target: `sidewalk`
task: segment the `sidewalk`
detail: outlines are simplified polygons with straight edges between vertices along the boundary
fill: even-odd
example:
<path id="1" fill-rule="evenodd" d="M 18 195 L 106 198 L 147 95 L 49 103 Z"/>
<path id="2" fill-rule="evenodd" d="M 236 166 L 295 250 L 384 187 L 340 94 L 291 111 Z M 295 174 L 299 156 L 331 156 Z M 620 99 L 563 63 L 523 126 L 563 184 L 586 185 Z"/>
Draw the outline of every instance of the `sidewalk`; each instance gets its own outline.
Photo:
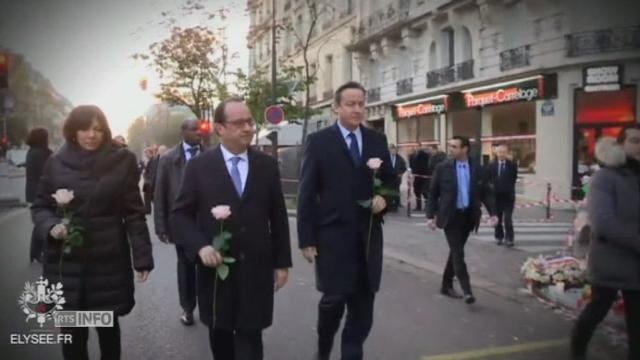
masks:
<path id="1" fill-rule="evenodd" d="M 4 211 L 6 209 L 23 206 L 25 205 L 25 196 L 24 192 L 25 184 L 25 169 L 12 166 L 5 161 L 0 161 L 0 211 Z"/>

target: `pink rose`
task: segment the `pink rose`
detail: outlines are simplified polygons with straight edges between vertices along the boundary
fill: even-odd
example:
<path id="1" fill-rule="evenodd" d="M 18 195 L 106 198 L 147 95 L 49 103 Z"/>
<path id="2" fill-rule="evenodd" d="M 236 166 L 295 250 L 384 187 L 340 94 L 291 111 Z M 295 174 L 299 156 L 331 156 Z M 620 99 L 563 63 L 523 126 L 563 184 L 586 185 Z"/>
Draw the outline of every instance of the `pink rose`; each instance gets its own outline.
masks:
<path id="1" fill-rule="evenodd" d="M 224 220 L 228 218 L 231 214 L 230 206 L 224 205 L 221 205 L 214 207 L 210 210 L 214 218 L 218 220 Z"/>
<path id="2" fill-rule="evenodd" d="M 375 171 L 378 170 L 383 162 L 380 158 L 371 158 L 367 161 L 367 165 L 370 169 Z"/>

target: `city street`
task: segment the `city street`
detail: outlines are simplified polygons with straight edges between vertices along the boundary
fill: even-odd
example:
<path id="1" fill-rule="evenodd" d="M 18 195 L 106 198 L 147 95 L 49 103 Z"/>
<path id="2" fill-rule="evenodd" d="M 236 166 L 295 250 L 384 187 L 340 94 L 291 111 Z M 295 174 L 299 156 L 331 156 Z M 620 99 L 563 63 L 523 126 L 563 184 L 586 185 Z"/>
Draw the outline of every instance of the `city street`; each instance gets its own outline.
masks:
<path id="1" fill-rule="evenodd" d="M 503 296 L 490 288 L 486 291 L 476 286 L 477 303 L 472 306 L 438 295 L 439 275 L 388 258 L 384 271 L 382 289 L 377 298 L 374 328 L 366 345 L 366 359 L 412 359 L 433 360 L 460 359 L 561 360 L 567 358 L 567 340 L 571 325 L 570 319 L 549 310 L 527 295 Z M 153 241 L 156 267 L 147 283 L 137 285 L 137 304 L 132 313 L 121 320 L 123 344 L 123 359 L 205 359 L 210 357 L 206 329 L 201 323 L 187 329 L 180 324 L 175 269 L 176 256 L 173 247 L 161 243 L 154 237 Z M 36 281 L 40 266 L 28 264 L 28 244 L 31 225 L 28 211 L 24 208 L 5 213 L 0 220 L 0 229 L 5 247 L 0 257 L 4 267 L 2 274 L 3 294 L 0 303 L 4 311 L 2 325 L 2 355 L 8 359 L 61 359 L 59 345 L 9 345 L 9 333 L 28 333 L 37 328 L 33 320 L 28 324 L 16 303 L 26 281 Z M 294 250 L 294 266 L 287 286 L 277 294 L 274 326 L 265 332 L 265 359 L 311 359 L 315 348 L 315 315 L 319 294 L 315 291 L 312 268 Z M 620 359 L 621 354 L 602 349 L 603 338 L 599 335 L 593 345 L 599 346 L 593 359 L 607 360 Z M 387 244 L 395 242 L 394 233 L 408 227 L 400 221 L 391 220 L 385 229 Z M 92 353 L 97 357 L 97 336 L 93 332 L 90 339 Z M 340 351 L 336 348 L 333 359 L 337 359 Z M 439 234 L 428 235 L 436 240 Z M 291 218 L 292 229 L 296 222 Z"/>

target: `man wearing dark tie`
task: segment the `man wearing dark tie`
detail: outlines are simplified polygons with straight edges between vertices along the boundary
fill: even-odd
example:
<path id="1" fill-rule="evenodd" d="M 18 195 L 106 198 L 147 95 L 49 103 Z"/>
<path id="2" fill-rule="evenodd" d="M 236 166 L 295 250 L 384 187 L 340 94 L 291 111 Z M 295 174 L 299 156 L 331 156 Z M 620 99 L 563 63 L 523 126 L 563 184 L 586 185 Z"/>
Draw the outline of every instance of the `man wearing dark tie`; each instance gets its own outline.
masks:
<path id="1" fill-rule="evenodd" d="M 338 120 L 334 125 L 309 135 L 304 151 L 298 202 L 298 212 L 297 223 L 300 249 L 307 260 L 315 263 L 316 287 L 323 294 L 318 307 L 318 348 L 316 359 L 329 360 L 335 334 L 340 326 L 346 308 L 347 313 L 341 340 L 341 360 L 357 360 L 363 358 L 363 346 L 372 326 L 375 294 L 379 289 L 382 269 L 383 236 L 382 231 L 382 213 L 387 203 L 383 197 L 373 194 L 373 171 L 366 165 L 368 160 L 377 158 L 383 161 L 376 175 L 386 187 L 390 188 L 396 177 L 391 166 L 386 136 L 361 125 L 364 120 L 365 89 L 357 82 L 349 82 L 338 88 L 334 99 Z M 362 207 L 358 201 L 372 199 L 370 208 Z M 370 226 L 372 211 L 374 215 Z"/>
<path id="2" fill-rule="evenodd" d="M 485 177 L 482 173 L 479 164 L 475 163 L 469 156 L 470 143 L 468 138 L 460 136 L 454 136 L 449 142 L 449 147 L 451 158 L 437 166 L 431 184 L 429 205 L 427 209 L 428 227 L 432 230 L 439 228 L 443 229 L 450 249 L 449 255 L 443 275 L 441 293 L 452 298 L 464 298 L 467 304 L 472 304 L 476 300 L 472 291 L 469 276 L 464 258 L 464 247 L 471 232 L 478 229 L 481 217 L 481 203 L 483 203 L 491 216 L 490 224 L 494 225 L 498 221 L 494 215 L 494 199 Z M 456 292 L 453 287 L 453 275 L 458 279 L 463 292 L 463 296 Z"/>
<path id="3" fill-rule="evenodd" d="M 179 240 L 174 238 L 170 229 L 169 217 L 183 175 L 185 164 L 201 152 L 201 135 L 197 118 L 184 120 L 181 126 L 182 141 L 164 155 L 159 158 L 157 169 L 154 192 L 154 225 L 156 234 L 162 242 L 175 244 L 177 256 L 177 272 L 179 299 L 183 311 L 180 320 L 184 325 L 189 326 L 194 323 L 193 314 L 196 307 L 196 263 L 188 259 L 184 249 Z"/>
<path id="4" fill-rule="evenodd" d="M 273 316 L 274 292 L 283 287 L 288 280 L 288 269 L 292 265 L 288 221 L 277 161 L 264 153 L 249 149 L 255 133 L 255 123 L 247 106 L 239 100 L 226 100 L 219 104 L 214 113 L 215 129 L 221 140 L 220 145 L 198 156 L 187 164 L 183 180 L 172 211 L 171 224 L 179 234 L 188 257 L 197 261 L 198 277 L 198 297 L 200 318 L 209 328 L 209 339 L 214 360 L 263 360 L 262 331 L 272 324 Z M 213 246 L 213 238 L 221 232 L 223 228 L 232 234 L 228 255 L 236 260 L 229 265 L 228 277 L 224 280 L 216 276 L 216 268 L 223 263 L 222 253 Z M 212 216 L 213 208 L 218 206 L 230 206 L 230 216 L 224 220 Z"/>
<path id="5" fill-rule="evenodd" d="M 495 238 L 498 245 L 502 245 L 503 241 L 508 248 L 514 246 L 513 212 L 515 203 L 515 185 L 517 180 L 518 172 L 517 165 L 512 161 L 508 160 L 508 147 L 503 144 L 496 147 L 496 160 L 491 164 L 490 169 L 491 182 L 494 190 L 498 223 L 495 227 Z"/>
<path id="6" fill-rule="evenodd" d="M 389 205 L 389 211 L 396 212 L 400 204 L 400 188 L 403 174 L 407 171 L 406 161 L 397 153 L 397 147 L 393 144 L 389 146 L 389 150 L 391 159 L 391 165 L 396 176 L 392 185 L 392 189 L 396 191 L 396 195 L 393 196 Z"/>

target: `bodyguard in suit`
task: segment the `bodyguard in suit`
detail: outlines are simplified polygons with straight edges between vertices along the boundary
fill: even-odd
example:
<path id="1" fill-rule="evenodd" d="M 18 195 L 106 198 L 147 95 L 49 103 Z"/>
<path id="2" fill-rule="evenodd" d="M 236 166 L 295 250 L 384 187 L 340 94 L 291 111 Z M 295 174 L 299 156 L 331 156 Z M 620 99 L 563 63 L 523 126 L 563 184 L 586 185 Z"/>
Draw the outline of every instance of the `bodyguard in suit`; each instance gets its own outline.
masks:
<path id="1" fill-rule="evenodd" d="M 502 144 L 496 148 L 496 160 L 490 164 L 489 172 L 495 198 L 497 218 L 498 222 L 495 228 L 495 238 L 498 245 L 502 245 L 504 240 L 506 246 L 511 247 L 514 245 L 513 213 L 515 202 L 515 185 L 517 180 L 518 172 L 517 166 L 514 162 L 507 159 L 508 149 L 506 145 Z"/>
<path id="2" fill-rule="evenodd" d="M 464 248 L 471 231 L 477 230 L 481 217 L 481 201 L 491 216 L 490 222 L 493 226 L 497 220 L 494 214 L 494 201 L 493 196 L 479 165 L 472 160 L 469 156 L 470 143 L 468 138 L 460 136 L 455 136 L 449 142 L 450 154 L 452 158 L 437 166 L 431 184 L 429 205 L 427 210 L 428 226 L 432 231 L 438 228 L 444 229 L 445 234 L 450 250 L 442 281 L 441 293 L 452 298 L 464 298 L 453 289 L 453 276 L 457 278 L 463 291 L 465 302 L 470 305 L 476 301 L 472 292 L 469 276 L 464 258 Z"/>
<path id="3" fill-rule="evenodd" d="M 425 194 L 425 185 L 427 182 L 429 159 L 430 161 L 430 155 L 426 151 L 421 148 L 417 148 L 415 153 L 411 156 L 409 160 L 412 173 L 414 175 L 413 184 L 413 188 L 416 199 L 416 206 L 414 211 L 422 211 L 422 201 Z"/>
<path id="4" fill-rule="evenodd" d="M 307 260 L 315 263 L 317 290 L 323 293 L 318 308 L 318 346 L 317 359 L 329 359 L 335 334 L 339 328 L 346 306 L 347 314 L 342 337 L 341 360 L 363 359 L 363 345 L 372 327 L 374 299 L 380 285 L 383 247 L 382 215 L 387 203 L 383 197 L 374 196 L 371 209 L 360 207 L 358 201 L 372 198 L 373 172 L 365 165 L 370 158 L 378 158 L 384 161 L 377 175 L 386 187 L 391 187 L 396 177 L 390 165 L 390 158 L 385 135 L 364 127 L 365 88 L 355 82 L 348 82 L 337 89 L 334 101 L 338 119 L 334 125 L 309 135 L 304 151 L 299 191 L 297 223 L 300 249 Z M 366 247 L 371 210 L 374 214 L 368 257 Z"/>
<path id="5" fill-rule="evenodd" d="M 197 260 L 199 310 L 201 319 L 209 328 L 210 345 L 215 360 L 259 360 L 263 358 L 262 331 L 272 324 L 273 314 L 274 292 L 284 286 L 288 277 L 288 268 L 292 265 L 288 219 L 280 179 L 279 169 L 276 160 L 266 154 L 249 149 L 255 130 L 255 124 L 248 107 L 239 100 L 226 100 L 217 107 L 214 114 L 215 129 L 221 140 L 221 144 L 195 158 L 187 164 L 182 182 L 172 213 L 171 224 L 176 231 L 188 257 Z M 232 216 L 224 221 L 225 230 L 230 230 L 233 236 L 230 241 L 230 256 L 237 260 L 231 265 L 228 277 L 223 281 L 216 278 L 216 267 L 222 263 L 222 256 L 212 245 L 212 239 L 220 232 L 221 224 L 212 215 L 211 208 L 222 205 L 230 206 Z"/>
<path id="6" fill-rule="evenodd" d="M 400 204 L 400 187 L 403 175 L 407 169 L 406 161 L 397 153 L 397 147 L 393 144 L 389 146 L 390 156 L 391 165 L 396 176 L 392 185 L 392 189 L 396 191 L 398 195 L 394 195 L 390 204 L 389 205 L 389 210 L 394 212 L 397 211 Z"/>
<path id="7" fill-rule="evenodd" d="M 177 273 L 180 304 L 183 310 L 180 320 L 184 325 L 189 326 L 193 324 L 193 313 L 196 307 L 196 264 L 193 260 L 189 260 L 185 254 L 185 250 L 179 239 L 174 238 L 169 221 L 170 215 L 186 163 L 201 152 L 201 135 L 199 131 L 197 119 L 193 118 L 184 121 L 181 126 L 182 141 L 164 155 L 159 158 L 156 174 L 154 193 L 154 223 L 157 236 L 163 243 L 174 243 L 177 255 Z"/>

